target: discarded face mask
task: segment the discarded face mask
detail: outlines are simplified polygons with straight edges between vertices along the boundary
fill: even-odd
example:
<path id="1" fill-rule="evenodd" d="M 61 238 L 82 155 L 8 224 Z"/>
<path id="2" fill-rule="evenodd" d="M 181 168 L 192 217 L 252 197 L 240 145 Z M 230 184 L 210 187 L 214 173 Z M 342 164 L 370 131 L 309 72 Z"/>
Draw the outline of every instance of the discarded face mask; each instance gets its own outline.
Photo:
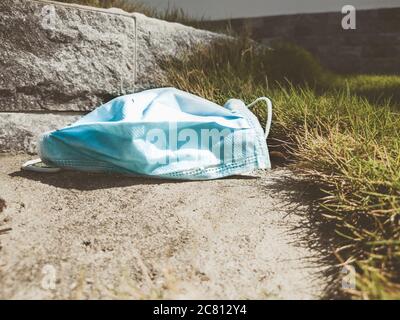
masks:
<path id="1" fill-rule="evenodd" d="M 54 172 L 62 168 L 93 172 L 107 172 L 175 179 L 193 180 L 212 179 L 249 172 L 258 169 L 270 169 L 270 161 L 266 141 L 271 126 L 272 104 L 268 98 L 259 98 L 247 107 L 241 100 L 231 99 L 223 107 L 200 97 L 172 88 L 161 88 L 119 97 L 99 107 L 73 124 L 62 129 L 43 134 L 39 141 L 39 153 L 44 166 L 38 165 L 38 161 L 25 164 L 24 169 L 45 172 Z M 264 133 L 256 116 L 248 109 L 260 101 L 265 101 L 267 105 L 267 121 Z"/>

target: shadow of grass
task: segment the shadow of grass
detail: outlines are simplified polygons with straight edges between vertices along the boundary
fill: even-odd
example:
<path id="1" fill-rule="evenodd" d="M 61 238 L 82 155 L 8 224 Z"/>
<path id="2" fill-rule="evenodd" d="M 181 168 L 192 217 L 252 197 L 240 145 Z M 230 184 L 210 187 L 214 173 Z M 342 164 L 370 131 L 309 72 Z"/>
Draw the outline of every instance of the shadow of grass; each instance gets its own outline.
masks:
<path id="1" fill-rule="evenodd" d="M 306 247 L 318 252 L 318 258 L 310 257 L 317 263 L 323 266 L 329 266 L 322 271 L 322 275 L 325 279 L 327 285 L 322 299 L 349 299 L 350 297 L 341 290 L 341 273 L 342 267 L 338 265 L 338 261 L 334 253 L 335 249 L 341 246 L 341 240 L 335 232 L 335 225 L 323 217 L 323 211 L 320 205 L 322 198 L 327 195 L 322 191 L 322 186 L 317 183 L 295 175 L 290 175 L 279 178 L 279 182 L 270 184 L 265 186 L 266 192 L 272 192 L 284 198 L 288 201 L 289 205 L 293 205 L 293 209 L 284 210 L 288 212 L 285 218 L 290 218 L 290 215 L 301 215 L 304 219 L 305 223 L 295 226 L 290 230 L 296 235 L 296 245 Z M 303 210 L 298 210 L 299 206 L 302 206 Z"/>

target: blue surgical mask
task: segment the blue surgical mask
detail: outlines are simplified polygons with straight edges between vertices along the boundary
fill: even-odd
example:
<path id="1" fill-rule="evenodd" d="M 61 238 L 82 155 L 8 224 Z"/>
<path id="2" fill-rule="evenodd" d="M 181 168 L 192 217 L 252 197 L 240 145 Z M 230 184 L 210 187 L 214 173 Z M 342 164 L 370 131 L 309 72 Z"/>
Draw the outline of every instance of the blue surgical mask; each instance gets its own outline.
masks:
<path id="1" fill-rule="evenodd" d="M 85 116 L 75 123 L 60 130 L 45 133 L 39 141 L 40 157 L 44 163 L 56 167 L 95 172 L 109 172 L 165 178 L 191 180 L 212 179 L 249 172 L 258 169 L 271 168 L 266 139 L 270 128 L 272 107 L 271 102 L 268 98 L 260 98 L 247 107 L 241 100 L 231 99 L 223 107 L 200 97 L 172 88 L 162 88 L 149 90 L 117 98 L 101 106 Z M 264 132 L 259 122 L 249 108 L 262 99 L 267 105 L 267 123 Z"/>

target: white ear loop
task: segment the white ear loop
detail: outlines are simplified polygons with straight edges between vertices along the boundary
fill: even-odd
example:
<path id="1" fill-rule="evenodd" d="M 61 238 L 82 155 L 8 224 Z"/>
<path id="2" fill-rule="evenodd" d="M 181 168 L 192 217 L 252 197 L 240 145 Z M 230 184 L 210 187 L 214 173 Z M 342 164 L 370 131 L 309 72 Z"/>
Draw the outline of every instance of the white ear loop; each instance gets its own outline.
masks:
<path id="1" fill-rule="evenodd" d="M 265 126 L 265 138 L 266 140 L 268 136 L 270 131 L 272 120 L 272 102 L 269 98 L 265 97 L 260 97 L 247 106 L 247 108 L 251 108 L 252 107 L 260 101 L 262 101 L 266 102 L 267 106 L 267 118 Z"/>
<path id="2" fill-rule="evenodd" d="M 56 167 L 39 167 L 34 165 L 41 163 L 42 162 L 41 159 L 35 159 L 33 160 L 28 161 L 21 166 L 22 170 L 37 172 L 44 173 L 55 173 L 61 171 L 61 169 Z"/>

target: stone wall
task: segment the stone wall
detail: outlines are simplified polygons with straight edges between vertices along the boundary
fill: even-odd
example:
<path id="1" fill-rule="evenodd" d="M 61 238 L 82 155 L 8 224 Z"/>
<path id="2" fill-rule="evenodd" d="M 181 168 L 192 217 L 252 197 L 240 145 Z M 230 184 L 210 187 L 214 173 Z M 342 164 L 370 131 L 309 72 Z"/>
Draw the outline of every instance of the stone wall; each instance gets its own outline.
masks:
<path id="1" fill-rule="evenodd" d="M 49 1 L 13 0 L 0 0 L 0 152 L 21 152 L 35 153 L 37 138 L 41 133 L 63 127 L 75 121 L 78 117 L 116 96 L 152 87 L 166 86 L 165 75 L 160 63 L 166 59 L 183 57 L 193 46 L 207 43 L 223 36 L 214 33 L 156 19 L 150 18 L 138 13 L 127 13 L 118 9 L 98 9 L 89 7 L 56 3 Z"/>
<path id="2" fill-rule="evenodd" d="M 318 57 L 322 64 L 337 72 L 344 73 L 368 73 L 391 74 L 400 74 L 400 7 L 390 9 L 368 10 L 358 10 L 356 16 L 357 30 L 342 30 L 341 22 L 344 15 L 340 12 L 290 15 L 243 19 L 235 19 L 231 22 L 234 30 L 242 30 L 249 27 L 253 38 L 268 44 L 273 40 L 284 40 L 292 42 L 304 47 Z M 221 21 L 214 22 L 215 27 L 221 27 L 227 22 Z"/>
<path id="3" fill-rule="evenodd" d="M 200 43 L 205 43 L 220 36 L 214 33 L 156 19 L 149 18 L 141 14 L 135 13 L 130 14 L 118 9 L 99 9 L 82 6 L 30 0 L 0 0 L 0 111 L 89 111 L 116 96 L 145 88 L 161 86 L 165 75 L 160 65 L 160 60 L 182 56 L 190 48 Z"/>

